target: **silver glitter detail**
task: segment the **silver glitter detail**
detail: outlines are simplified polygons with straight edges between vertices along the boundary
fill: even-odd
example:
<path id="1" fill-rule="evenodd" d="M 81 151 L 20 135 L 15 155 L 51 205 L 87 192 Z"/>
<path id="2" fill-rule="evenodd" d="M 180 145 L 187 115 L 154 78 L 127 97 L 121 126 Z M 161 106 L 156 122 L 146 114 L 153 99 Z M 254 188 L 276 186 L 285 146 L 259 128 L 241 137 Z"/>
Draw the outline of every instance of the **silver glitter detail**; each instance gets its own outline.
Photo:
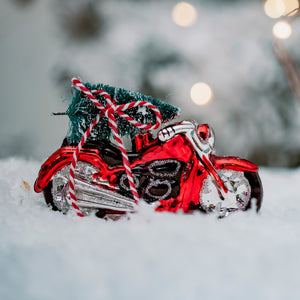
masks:
<path id="1" fill-rule="evenodd" d="M 170 195 L 172 190 L 171 185 L 171 183 L 167 180 L 161 180 L 157 179 L 159 180 L 151 180 L 150 184 L 148 184 L 148 185 L 145 192 L 147 195 L 153 198 L 158 199 L 164 200 L 165 199 Z M 163 196 L 159 196 L 151 194 L 149 190 L 153 187 L 156 186 L 161 185 L 164 184 L 168 186 L 168 190 Z"/>
<path id="2" fill-rule="evenodd" d="M 163 160 L 156 160 L 151 163 L 148 168 L 150 173 L 154 176 L 155 176 L 174 177 L 178 172 L 181 166 L 180 162 L 174 159 L 167 159 Z M 165 164 L 167 163 L 175 163 L 176 165 L 176 170 L 172 172 L 155 172 L 153 169 L 158 166 L 160 166 Z"/>
<path id="3" fill-rule="evenodd" d="M 126 186 L 125 181 L 128 180 L 127 174 L 123 174 L 120 179 L 120 186 L 127 191 L 131 191 L 131 190 L 129 186 L 130 185 Z M 135 174 L 131 174 L 133 175 L 134 182 L 137 189 L 139 186 L 139 180 Z"/>

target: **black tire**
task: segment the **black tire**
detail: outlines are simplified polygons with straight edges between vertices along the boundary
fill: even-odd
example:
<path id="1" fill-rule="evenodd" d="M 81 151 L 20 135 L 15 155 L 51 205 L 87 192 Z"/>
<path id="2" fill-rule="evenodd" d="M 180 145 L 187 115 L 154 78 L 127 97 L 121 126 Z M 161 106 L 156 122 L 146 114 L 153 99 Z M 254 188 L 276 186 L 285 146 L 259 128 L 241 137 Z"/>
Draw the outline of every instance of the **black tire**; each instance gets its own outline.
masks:
<path id="1" fill-rule="evenodd" d="M 257 212 L 260 210 L 262 202 L 263 196 L 263 189 L 260 177 L 257 172 L 248 172 L 248 171 L 244 173 L 244 174 L 247 179 L 248 180 L 251 187 L 251 199 L 255 199 L 256 201 L 255 206 L 256 204 L 256 210 Z M 254 201 L 249 201 L 248 206 L 247 204 L 246 210 L 250 209 L 252 206 L 252 202 Z"/>
<path id="2" fill-rule="evenodd" d="M 43 192 L 46 204 L 50 207 L 55 211 L 59 210 L 55 205 L 53 201 L 52 190 L 51 192 L 52 188 L 52 181 L 50 181 L 48 185 L 43 189 Z"/>

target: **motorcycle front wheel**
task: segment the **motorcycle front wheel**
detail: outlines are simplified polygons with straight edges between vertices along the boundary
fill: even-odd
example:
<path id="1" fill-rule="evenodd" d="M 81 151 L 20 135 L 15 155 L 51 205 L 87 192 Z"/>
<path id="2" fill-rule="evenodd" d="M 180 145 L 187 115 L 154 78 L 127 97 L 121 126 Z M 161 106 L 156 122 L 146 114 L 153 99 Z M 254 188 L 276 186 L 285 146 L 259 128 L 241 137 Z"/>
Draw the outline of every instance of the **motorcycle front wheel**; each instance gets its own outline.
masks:
<path id="1" fill-rule="evenodd" d="M 223 180 L 228 182 L 231 189 L 226 194 L 220 195 L 212 176 L 208 176 L 204 181 L 200 193 L 200 207 L 206 212 L 216 211 L 224 215 L 234 211 L 240 210 L 245 211 L 251 208 L 255 202 L 256 209 L 257 213 L 261 207 L 263 192 L 261 181 L 257 172 L 243 172 L 223 169 L 218 171 L 219 174 Z"/>

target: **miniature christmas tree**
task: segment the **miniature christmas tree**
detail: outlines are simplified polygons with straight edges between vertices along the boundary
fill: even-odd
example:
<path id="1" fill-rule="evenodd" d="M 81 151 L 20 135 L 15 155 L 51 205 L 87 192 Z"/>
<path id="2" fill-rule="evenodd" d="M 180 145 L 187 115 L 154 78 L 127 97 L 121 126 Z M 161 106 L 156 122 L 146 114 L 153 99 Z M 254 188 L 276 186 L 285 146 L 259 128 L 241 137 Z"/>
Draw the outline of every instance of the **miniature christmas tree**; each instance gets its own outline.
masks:
<path id="1" fill-rule="evenodd" d="M 70 119 L 70 141 L 73 143 L 78 143 L 86 130 L 99 113 L 98 108 L 87 98 L 85 94 L 78 90 L 73 88 L 72 100 L 70 105 L 66 112 Z M 109 94 L 113 100 L 115 99 L 117 105 L 129 103 L 135 101 L 146 101 L 156 106 L 160 111 L 162 118 L 162 122 L 166 122 L 179 116 L 179 108 L 162 102 L 160 100 L 131 91 L 121 88 L 117 88 L 103 84 L 99 84 L 83 83 L 89 90 L 103 90 Z M 126 111 L 126 113 L 140 123 L 149 124 L 155 124 L 155 115 L 148 107 L 134 107 Z M 91 132 L 89 139 L 91 141 L 97 141 L 110 138 L 112 134 L 111 129 L 108 124 L 107 118 L 103 115 L 100 121 Z M 142 131 L 142 130 L 132 125 L 126 120 L 123 118 L 116 116 L 117 123 L 120 135 L 123 136 L 127 135 L 132 138 Z M 99 95 L 94 95 L 97 100 L 103 105 L 106 106 L 106 101 L 104 97 Z"/>

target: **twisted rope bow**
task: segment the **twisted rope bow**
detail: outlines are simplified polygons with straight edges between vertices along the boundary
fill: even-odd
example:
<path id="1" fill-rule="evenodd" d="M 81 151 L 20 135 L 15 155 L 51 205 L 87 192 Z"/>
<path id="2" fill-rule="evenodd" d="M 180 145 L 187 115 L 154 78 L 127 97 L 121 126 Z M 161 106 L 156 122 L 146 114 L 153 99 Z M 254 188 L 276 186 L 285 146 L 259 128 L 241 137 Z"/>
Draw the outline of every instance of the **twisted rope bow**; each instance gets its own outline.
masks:
<path id="1" fill-rule="evenodd" d="M 70 170 L 69 183 L 69 192 L 72 205 L 76 211 L 78 216 L 84 217 L 84 215 L 78 206 L 75 194 L 75 169 L 79 154 L 82 148 L 90 134 L 91 130 L 97 125 L 103 115 L 104 114 L 108 119 L 108 125 L 112 128 L 114 137 L 118 145 L 122 155 L 123 162 L 129 183 L 130 189 L 137 205 L 139 198 L 134 181 L 131 170 L 128 156 L 118 130 L 115 115 L 122 117 L 131 123 L 132 125 L 145 130 L 157 129 L 161 124 L 161 115 L 157 107 L 146 101 L 136 101 L 125 104 L 117 105 L 114 98 L 113 102 L 110 95 L 103 90 L 94 90 L 92 91 L 85 87 L 80 80 L 73 78 L 72 83 L 75 87 L 86 95 L 95 105 L 100 111 L 100 112 L 95 119 L 90 125 L 82 137 L 73 154 Z M 152 110 L 156 117 L 156 123 L 153 125 L 148 125 L 138 122 L 124 112 L 125 110 L 138 106 L 145 106 Z M 106 107 L 97 101 L 93 94 L 97 94 L 104 97 L 107 102 Z"/>

